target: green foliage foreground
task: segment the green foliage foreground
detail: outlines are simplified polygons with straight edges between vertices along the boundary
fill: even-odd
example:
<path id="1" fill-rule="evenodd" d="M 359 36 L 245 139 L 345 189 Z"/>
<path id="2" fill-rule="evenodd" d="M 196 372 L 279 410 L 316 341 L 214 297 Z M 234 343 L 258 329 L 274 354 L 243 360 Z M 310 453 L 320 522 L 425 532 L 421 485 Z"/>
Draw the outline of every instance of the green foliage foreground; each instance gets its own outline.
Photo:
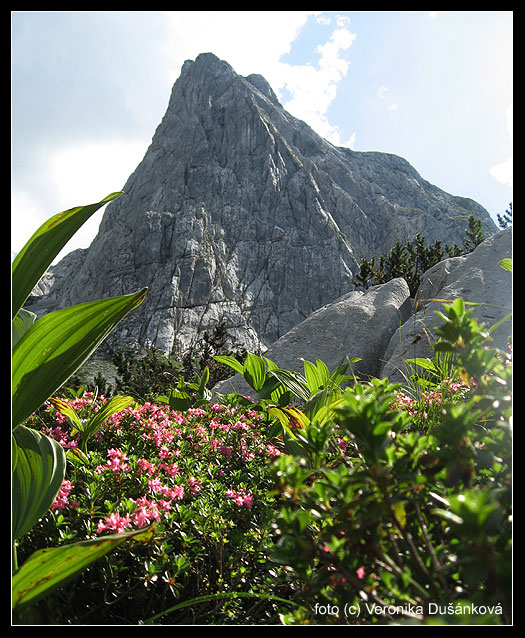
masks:
<path id="1" fill-rule="evenodd" d="M 14 550 L 12 603 L 15 623 L 53 624 L 351 624 L 510 624 L 512 620 L 512 500 L 511 357 L 490 346 L 490 331 L 477 324 L 461 299 L 444 305 L 435 345 L 435 360 L 414 359 L 411 390 L 390 384 L 387 379 L 358 380 L 352 373 L 349 360 L 331 373 L 321 361 L 304 363 L 304 375 L 281 370 L 267 358 L 248 355 L 243 363 L 232 357 L 216 358 L 243 375 L 254 391 L 253 397 L 211 395 L 206 371 L 190 383 L 179 381 L 172 392 L 145 403 L 132 396 L 110 399 L 94 393 L 53 395 L 62 379 L 42 404 L 16 407 L 23 420 L 15 424 L 13 452 Z M 41 320 L 26 323 L 16 312 L 23 341 Z M 24 384 L 36 376 L 18 373 Z M 21 361 L 32 361 L 31 348 Z"/>

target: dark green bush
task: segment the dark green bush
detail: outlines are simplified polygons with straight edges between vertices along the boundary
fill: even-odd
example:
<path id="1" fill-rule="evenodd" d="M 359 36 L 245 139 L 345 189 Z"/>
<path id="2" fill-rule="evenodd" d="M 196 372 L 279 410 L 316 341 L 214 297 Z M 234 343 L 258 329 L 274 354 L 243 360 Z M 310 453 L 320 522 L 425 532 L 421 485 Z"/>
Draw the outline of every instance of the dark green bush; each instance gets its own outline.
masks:
<path id="1" fill-rule="evenodd" d="M 300 584 L 293 597 L 303 608 L 287 616 L 287 622 L 370 624 L 394 622 L 505 624 L 511 623 L 511 373 L 506 356 L 487 346 L 487 333 L 465 312 L 462 299 L 445 308 L 437 349 L 454 353 L 456 367 L 471 389 L 441 403 L 426 434 L 421 433 L 411 414 L 400 407 L 397 387 L 376 379 L 347 390 L 335 406 L 336 422 L 347 449 L 336 458 L 327 444 L 332 423 L 324 423 L 325 438 L 317 436 L 325 463 L 312 468 L 306 459 L 284 455 L 276 463 L 274 474 L 280 493 L 286 501 L 274 523 L 278 537 L 272 549 L 275 562 L 289 568 L 288 581 Z"/>

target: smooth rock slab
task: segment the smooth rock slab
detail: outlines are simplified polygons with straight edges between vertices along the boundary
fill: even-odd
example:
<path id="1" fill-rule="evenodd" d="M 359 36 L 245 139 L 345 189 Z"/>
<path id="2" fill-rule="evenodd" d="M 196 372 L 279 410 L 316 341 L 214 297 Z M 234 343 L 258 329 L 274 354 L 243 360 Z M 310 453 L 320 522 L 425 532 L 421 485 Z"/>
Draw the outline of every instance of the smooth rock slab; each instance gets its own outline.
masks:
<path id="1" fill-rule="evenodd" d="M 439 299 L 452 301 L 460 297 L 466 302 L 474 302 L 481 305 L 467 307 L 472 309 L 472 316 L 489 328 L 508 315 L 512 310 L 512 274 L 498 265 L 503 258 L 512 258 L 512 229 L 508 228 L 493 235 L 484 241 L 469 255 L 444 260 L 426 272 L 416 295 L 416 312 L 393 335 L 385 353 L 385 361 L 380 373 L 380 377 L 387 377 L 394 383 L 406 383 L 406 367 L 403 360 L 418 357 L 427 357 L 434 358 L 434 351 L 430 346 L 436 341 L 435 330 L 443 322 L 435 313 L 443 309 L 443 303 Z M 509 319 L 491 333 L 493 346 L 503 350 L 507 349 L 509 337 L 512 333 L 512 323 Z"/>
<path id="2" fill-rule="evenodd" d="M 319 309 L 272 344 L 264 355 L 283 369 L 304 373 L 303 359 L 314 362 L 320 358 L 332 372 L 347 355 L 351 359 L 359 356 L 362 360 L 352 365 L 353 372 L 360 377 L 376 376 L 380 373 L 381 362 L 386 348 L 393 334 L 411 315 L 413 302 L 409 295 L 409 289 L 404 279 L 398 278 L 381 285 L 374 286 L 365 291 L 353 291 L 344 295 L 335 301 Z M 235 391 L 241 394 L 254 397 L 254 391 L 246 384 L 242 375 L 238 374 L 216 385 L 214 390 L 220 393 L 229 393 Z"/>

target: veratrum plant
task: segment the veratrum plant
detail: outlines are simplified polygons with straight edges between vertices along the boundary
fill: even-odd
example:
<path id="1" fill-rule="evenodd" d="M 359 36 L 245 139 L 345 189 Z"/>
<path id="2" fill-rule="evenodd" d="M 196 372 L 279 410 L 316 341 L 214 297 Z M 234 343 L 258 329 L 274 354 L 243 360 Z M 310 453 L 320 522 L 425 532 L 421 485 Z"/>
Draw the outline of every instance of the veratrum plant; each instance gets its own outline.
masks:
<path id="1" fill-rule="evenodd" d="M 17 255 L 12 265 L 12 470 L 13 610 L 18 613 L 77 573 L 91 562 L 125 540 L 124 536 L 106 537 L 104 541 L 72 548 L 65 546 L 51 550 L 42 550 L 43 556 L 35 561 L 32 555 L 19 569 L 16 556 L 16 539 L 28 532 L 54 502 L 63 481 L 66 462 L 63 450 L 58 442 L 23 425 L 23 421 L 42 405 L 84 362 L 123 317 L 142 302 L 146 293 L 146 288 L 129 295 L 81 304 L 53 312 L 37 320 L 35 315 L 22 307 L 36 284 L 65 244 L 85 221 L 100 208 L 121 194 L 116 191 L 97 203 L 73 208 L 51 217 L 36 231 Z M 70 569 L 62 568 L 67 560 Z M 48 559 L 50 552 L 53 556 L 52 564 Z M 56 570 L 57 563 L 63 566 Z"/>

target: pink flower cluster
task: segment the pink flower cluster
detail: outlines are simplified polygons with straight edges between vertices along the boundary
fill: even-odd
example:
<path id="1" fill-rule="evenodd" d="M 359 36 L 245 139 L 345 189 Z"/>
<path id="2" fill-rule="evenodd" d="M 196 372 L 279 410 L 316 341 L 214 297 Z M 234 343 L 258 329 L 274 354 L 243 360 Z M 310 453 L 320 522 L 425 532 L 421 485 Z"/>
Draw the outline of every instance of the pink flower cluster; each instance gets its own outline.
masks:
<path id="1" fill-rule="evenodd" d="M 107 467 L 111 469 L 115 475 L 120 472 L 124 472 L 130 469 L 129 460 L 127 456 L 119 449 L 112 449 L 107 450 L 108 460 L 105 465 L 98 465 L 95 471 L 99 474 Z"/>
<path id="2" fill-rule="evenodd" d="M 446 377 L 439 385 L 437 390 L 422 391 L 420 398 L 416 399 L 403 392 L 399 392 L 396 396 L 396 401 L 393 407 L 395 409 L 407 411 L 409 415 L 425 419 L 427 419 L 431 408 L 441 405 L 444 399 L 449 396 L 458 394 L 462 396 L 469 391 L 471 387 L 475 385 L 475 381 L 472 381 L 470 386 L 462 382 L 456 382 Z"/>
<path id="3" fill-rule="evenodd" d="M 66 450 L 71 449 L 78 447 L 78 443 L 75 437 L 70 437 L 69 433 L 63 431 L 59 424 L 54 428 L 42 428 L 42 432 L 51 438 L 59 442 L 62 447 Z M 58 413 L 57 415 L 57 422 L 59 421 L 58 416 L 64 416 Z M 65 422 L 66 418 L 64 417 L 63 419 Z"/>
<path id="4" fill-rule="evenodd" d="M 243 506 L 243 505 L 250 509 L 253 503 L 253 496 L 246 492 L 245 488 L 242 488 L 238 491 L 231 489 L 226 490 L 225 495 L 227 498 L 231 498 L 239 507 Z"/>
<path id="5" fill-rule="evenodd" d="M 118 533 L 124 532 L 130 525 L 130 515 L 123 517 L 117 513 L 113 512 L 103 520 L 99 520 L 97 529 L 97 533 L 99 534 L 109 529 Z"/>
<path id="6" fill-rule="evenodd" d="M 118 508 L 98 520 L 97 533 L 119 533 L 133 526 L 140 528 L 163 519 L 169 519 L 175 503 L 200 496 L 205 489 L 205 479 L 186 471 L 186 456 L 196 454 L 212 455 L 210 460 L 219 477 L 225 477 L 230 470 L 230 463 L 235 467 L 239 462 L 248 463 L 259 455 L 273 458 L 280 455 L 280 450 L 263 439 L 256 425 L 264 416 L 254 410 L 245 412 L 237 407 L 218 404 L 208 405 L 207 409 L 191 408 L 183 413 L 170 410 L 167 406 L 145 403 L 140 406 L 131 406 L 110 416 L 95 437 L 96 443 L 106 453 L 106 461 L 94 468 L 104 490 L 114 482 L 136 491 L 127 497 L 124 511 Z M 239 507 L 253 508 L 254 496 L 245 489 L 226 489 L 225 496 Z M 47 429 L 65 448 L 76 447 L 76 441 L 68 436 L 65 425 L 58 424 L 61 414 L 53 413 L 57 427 Z M 68 506 L 68 495 L 73 487 L 71 482 L 65 481 L 52 509 L 58 511 Z M 93 406 L 93 395 L 87 392 L 83 397 L 69 402 L 75 410 L 88 409 L 96 412 L 99 406 Z M 127 440 L 126 447 L 118 445 L 119 440 Z"/>
<path id="7" fill-rule="evenodd" d="M 68 507 L 73 508 L 80 506 L 78 502 L 69 503 L 68 497 L 73 488 L 73 484 L 67 480 L 63 480 L 63 481 L 56 498 L 54 502 L 50 507 L 51 511 L 62 511 Z"/>

